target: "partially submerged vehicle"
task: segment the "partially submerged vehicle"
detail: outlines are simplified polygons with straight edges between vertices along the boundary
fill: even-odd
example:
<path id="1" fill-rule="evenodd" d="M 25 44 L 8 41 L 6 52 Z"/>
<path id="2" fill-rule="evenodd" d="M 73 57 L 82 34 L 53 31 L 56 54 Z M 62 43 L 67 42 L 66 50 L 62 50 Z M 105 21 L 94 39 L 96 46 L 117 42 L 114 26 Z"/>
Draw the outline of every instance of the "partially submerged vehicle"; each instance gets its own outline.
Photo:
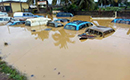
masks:
<path id="1" fill-rule="evenodd" d="M 0 24 L 4 24 L 7 23 L 10 19 L 10 17 L 0 17 Z"/>
<path id="2" fill-rule="evenodd" d="M 72 13 L 60 12 L 58 13 L 57 13 L 56 17 L 73 17 L 73 14 Z"/>
<path id="3" fill-rule="evenodd" d="M 80 40 L 85 39 L 93 39 L 97 36 L 91 35 L 89 35 L 85 33 L 79 35 L 77 36 L 81 38 L 79 38 Z"/>
<path id="4" fill-rule="evenodd" d="M 71 22 L 66 24 L 64 27 L 64 29 L 73 30 L 79 30 L 86 27 L 88 27 L 94 25 L 90 22 L 78 20 Z"/>
<path id="5" fill-rule="evenodd" d="M 0 17 L 8 17 L 8 14 L 5 12 L 0 12 Z"/>
<path id="6" fill-rule="evenodd" d="M 7 25 L 11 26 L 16 25 L 25 24 L 25 21 L 12 21 L 14 22 L 9 22 Z"/>
<path id="7" fill-rule="evenodd" d="M 56 22 L 51 21 L 47 23 L 47 26 L 55 27 L 59 27 L 63 26 L 63 24 Z"/>
<path id="8" fill-rule="evenodd" d="M 111 22 L 115 23 L 119 23 L 126 24 L 130 24 L 130 19 L 115 19 Z"/>
<path id="9" fill-rule="evenodd" d="M 67 19 L 58 19 L 54 20 L 54 21 L 58 22 L 56 21 L 63 22 L 69 22 L 71 20 Z"/>
<path id="10" fill-rule="evenodd" d="M 50 18 L 46 18 L 40 17 L 41 18 L 36 18 L 28 19 L 25 21 L 25 25 L 28 26 L 35 26 L 44 25 L 48 25 L 46 24 L 52 20 Z"/>
<path id="11" fill-rule="evenodd" d="M 105 35 L 111 33 L 115 31 L 114 29 L 108 27 L 100 26 L 95 26 L 87 28 L 85 32 L 87 32 L 89 34 L 94 34 L 102 36 L 100 37 L 105 37 Z"/>
<path id="12" fill-rule="evenodd" d="M 32 18 L 45 17 L 43 16 L 35 15 L 30 12 L 15 12 L 13 15 L 13 17 L 18 19 L 23 18 Z"/>

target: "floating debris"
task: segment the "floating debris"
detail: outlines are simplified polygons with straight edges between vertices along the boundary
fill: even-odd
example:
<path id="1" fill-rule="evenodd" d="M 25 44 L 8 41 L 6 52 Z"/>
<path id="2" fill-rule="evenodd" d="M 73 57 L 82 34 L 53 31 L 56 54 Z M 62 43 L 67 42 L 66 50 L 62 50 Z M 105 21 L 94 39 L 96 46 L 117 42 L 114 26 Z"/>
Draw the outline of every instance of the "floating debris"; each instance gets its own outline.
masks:
<path id="1" fill-rule="evenodd" d="M 7 46 L 9 44 L 6 42 L 4 42 L 4 45 Z"/>
<path id="2" fill-rule="evenodd" d="M 31 77 L 34 77 L 34 75 L 31 75 Z"/>
<path id="3" fill-rule="evenodd" d="M 60 72 L 58 72 L 58 75 L 60 75 Z"/>
<path id="4" fill-rule="evenodd" d="M 56 70 L 56 68 L 53 69 Z"/>

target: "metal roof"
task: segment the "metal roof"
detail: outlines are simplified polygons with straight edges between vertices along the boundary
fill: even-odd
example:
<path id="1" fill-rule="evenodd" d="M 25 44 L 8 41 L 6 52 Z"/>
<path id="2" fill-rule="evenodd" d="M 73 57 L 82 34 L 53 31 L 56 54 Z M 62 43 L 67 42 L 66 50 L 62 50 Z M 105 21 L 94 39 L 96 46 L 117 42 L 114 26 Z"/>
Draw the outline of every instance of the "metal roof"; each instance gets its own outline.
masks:
<path id="1" fill-rule="evenodd" d="M 108 27 L 100 26 L 95 26 L 87 28 L 93 30 L 104 33 L 105 32 L 110 31 L 115 29 L 113 29 Z"/>

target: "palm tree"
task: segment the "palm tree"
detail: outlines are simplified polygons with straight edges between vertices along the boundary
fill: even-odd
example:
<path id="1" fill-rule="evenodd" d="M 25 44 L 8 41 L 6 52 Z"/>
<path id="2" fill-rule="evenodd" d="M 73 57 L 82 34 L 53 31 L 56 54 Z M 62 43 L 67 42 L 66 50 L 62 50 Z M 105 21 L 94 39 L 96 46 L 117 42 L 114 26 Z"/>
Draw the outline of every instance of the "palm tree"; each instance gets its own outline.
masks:
<path id="1" fill-rule="evenodd" d="M 77 0 L 75 3 L 81 8 L 79 9 L 83 9 L 92 10 L 93 9 L 95 5 L 94 0 Z"/>
<path id="2" fill-rule="evenodd" d="M 98 0 L 98 4 L 104 5 L 113 4 L 114 2 L 114 0 Z"/>

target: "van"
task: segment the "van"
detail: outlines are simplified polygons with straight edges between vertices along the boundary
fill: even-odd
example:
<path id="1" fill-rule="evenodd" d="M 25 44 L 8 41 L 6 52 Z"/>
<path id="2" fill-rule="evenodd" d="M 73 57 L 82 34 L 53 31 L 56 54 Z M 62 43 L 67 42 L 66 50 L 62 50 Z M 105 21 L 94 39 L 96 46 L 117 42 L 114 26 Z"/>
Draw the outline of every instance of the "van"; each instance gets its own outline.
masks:
<path id="1" fill-rule="evenodd" d="M 43 25 L 47 25 L 48 22 L 52 20 L 50 18 L 46 18 L 40 17 L 41 18 L 36 18 L 28 19 L 25 21 L 25 25 L 28 26 L 36 26 Z"/>
<path id="2" fill-rule="evenodd" d="M 35 15 L 29 12 L 15 12 L 13 15 L 14 18 L 35 18 L 42 17 L 44 16 Z"/>

